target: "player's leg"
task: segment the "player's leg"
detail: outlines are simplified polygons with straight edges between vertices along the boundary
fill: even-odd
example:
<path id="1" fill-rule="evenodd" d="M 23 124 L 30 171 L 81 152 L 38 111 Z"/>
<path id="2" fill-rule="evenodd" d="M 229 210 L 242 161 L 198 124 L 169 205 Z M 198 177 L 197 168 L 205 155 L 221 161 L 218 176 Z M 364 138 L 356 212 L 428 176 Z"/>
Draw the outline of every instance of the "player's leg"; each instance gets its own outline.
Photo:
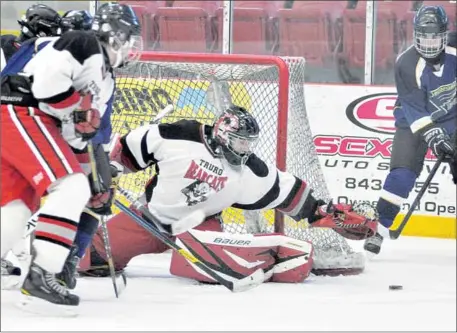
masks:
<path id="1" fill-rule="evenodd" d="M 99 225 L 100 217 L 88 208 L 86 208 L 82 214 L 79 222 L 75 238 L 74 243 L 66 260 L 62 271 L 56 275 L 56 277 L 60 283 L 70 289 L 74 289 L 76 286 L 77 270 L 80 262 L 90 245 Z"/>
<path id="2" fill-rule="evenodd" d="M 78 226 L 74 244 L 66 261 L 63 269 L 61 273 L 57 274 L 57 277 L 61 283 L 70 289 L 74 289 L 76 286 L 76 282 L 77 268 L 87 249 L 90 245 L 99 225 L 100 220 L 99 209 L 93 209 L 90 201 L 81 216 Z M 112 174 L 108 155 L 103 151 L 103 147 L 100 143 L 99 145 L 94 145 L 94 154 L 97 166 L 97 170 L 105 187 L 111 190 L 110 188 L 112 181 Z M 81 162 L 86 174 L 90 174 L 90 167 L 86 168 L 85 158 L 79 158 L 80 163 Z M 109 204 L 105 209 L 110 210 Z"/>
<path id="3" fill-rule="evenodd" d="M 7 139 L 11 146 L 2 147 L 2 157 L 6 156 L 9 163 L 15 167 L 34 189 L 38 196 L 48 193 L 46 200 L 37 215 L 37 224 L 33 246 L 33 257 L 29 273 L 25 279 L 21 290 L 23 294 L 46 300 L 55 303 L 67 305 L 76 305 L 80 302 L 78 296 L 69 294 L 67 290 L 59 285 L 55 279 L 55 274 L 61 271 L 74 239 L 76 229 L 81 213 L 89 198 L 90 192 L 88 181 L 68 145 L 62 137 L 53 119 L 45 115 L 36 109 L 7 105 L 2 107 L 2 143 Z"/>
<path id="4" fill-rule="evenodd" d="M 377 206 L 379 217 L 378 231 L 376 235 L 366 240 L 364 245 L 364 249 L 373 254 L 379 254 L 383 239 L 389 235 L 389 230 L 395 218 L 400 211 L 403 203 L 408 197 L 414 186 L 416 180 L 423 168 L 425 155 L 427 151 L 427 145 L 420 136 L 415 136 L 409 128 L 398 128 L 393 139 L 392 153 L 390 165 L 390 171 L 385 180 Z"/>
<path id="5" fill-rule="evenodd" d="M 18 262 L 13 261 L 13 255 L 10 250 L 22 237 L 23 231 L 26 223 L 31 214 L 29 209 L 22 200 L 18 199 L 9 202 L 4 205 L 2 205 L 0 210 L 1 216 L 0 220 L 2 221 L 1 226 L 1 279 L 2 289 L 10 289 L 16 287 L 20 282 L 21 268 Z M 2 192 L 5 188 L 2 185 Z"/>
<path id="6" fill-rule="evenodd" d="M 1 285 L 2 289 L 9 289 L 17 286 L 20 282 L 21 271 L 28 265 L 23 265 L 12 252 L 18 244 L 22 247 L 23 242 L 22 237 L 27 219 L 35 208 L 33 204 L 33 198 L 35 194 L 29 184 L 15 168 L 3 156 L 6 150 L 2 145 L 1 170 L 1 180 L 0 178 L 1 188 L 0 192 L 1 198 L 1 255 L 2 273 L 1 277 L 2 283 Z"/>
<path id="7" fill-rule="evenodd" d="M 107 226 L 110 237 L 110 241 L 114 264 L 117 271 L 123 270 L 132 258 L 142 254 L 155 253 L 161 253 L 167 250 L 167 246 L 154 237 L 147 231 L 141 227 L 132 219 L 124 213 L 119 213 L 107 221 Z M 97 276 L 109 276 L 109 270 L 106 259 L 106 256 L 102 233 L 100 227 L 94 236 L 90 252 L 83 259 L 80 264 L 79 272 L 84 275 Z"/>

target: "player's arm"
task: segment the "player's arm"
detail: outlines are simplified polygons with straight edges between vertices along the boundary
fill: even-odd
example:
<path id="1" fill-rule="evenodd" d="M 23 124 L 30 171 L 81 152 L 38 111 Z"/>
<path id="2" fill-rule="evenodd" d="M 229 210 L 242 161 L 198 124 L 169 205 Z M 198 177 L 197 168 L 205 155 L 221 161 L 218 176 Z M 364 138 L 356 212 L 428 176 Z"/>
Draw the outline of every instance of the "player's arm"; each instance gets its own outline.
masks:
<path id="1" fill-rule="evenodd" d="M 3 70 L 10 58 L 14 55 L 21 45 L 18 41 L 17 42 L 16 36 L 8 34 L 9 35 L 1 35 L 0 37 L 1 55 L 1 70 Z"/>
<path id="2" fill-rule="evenodd" d="M 4 71 L 3 70 L 6 65 L 6 60 L 3 49 L 4 48 L 0 48 L 0 71 Z"/>
<path id="3" fill-rule="evenodd" d="M 63 35 L 50 47 L 44 49 L 36 54 L 33 63 L 33 76 L 32 93 L 39 103 L 40 109 L 53 116 L 62 119 L 67 116 L 79 106 L 83 98 L 83 94 L 90 92 L 96 98 L 99 92 L 90 90 L 91 85 L 97 85 L 102 79 L 102 70 L 104 65 L 104 61 L 101 48 L 95 36 L 85 32 L 77 31 L 73 31 Z M 80 80 L 87 84 L 85 91 L 76 91 L 74 86 L 76 80 Z"/>
<path id="4" fill-rule="evenodd" d="M 305 219 L 315 227 L 323 227 L 332 228 L 346 238 L 355 239 L 364 239 L 371 236 L 376 232 L 377 216 L 374 208 L 367 204 L 353 209 L 352 205 L 334 204 L 313 197 L 313 191 L 305 181 L 289 173 L 278 170 L 273 165 L 268 165 L 255 155 L 251 155 L 245 167 L 248 167 L 241 181 L 243 185 L 238 194 L 238 202 L 232 207 L 248 210 L 254 210 L 275 208 L 297 221 Z"/>
<path id="5" fill-rule="evenodd" d="M 399 57 L 395 65 L 395 80 L 399 103 L 412 132 L 415 133 L 423 128 L 432 124 L 432 120 L 430 114 L 427 109 L 427 91 L 422 86 L 422 74 L 425 68 L 426 64 L 425 60 L 415 54 L 416 53 L 407 52 Z"/>
<path id="6" fill-rule="evenodd" d="M 99 130 L 96 135 L 92 140 L 96 144 L 102 144 L 106 152 L 109 152 L 108 148 L 109 146 L 110 140 L 112 133 L 112 129 L 111 116 L 113 107 L 114 93 L 104 108 L 103 117 L 102 116 Z"/>
<path id="7" fill-rule="evenodd" d="M 248 210 L 254 210 L 275 208 L 298 221 L 304 218 L 308 218 L 314 215 L 318 206 L 318 200 L 312 196 L 312 190 L 306 182 L 287 172 L 282 172 L 271 165 L 267 164 L 254 154 L 252 154 L 245 165 L 247 169 L 242 183 L 249 186 L 243 186 L 243 191 L 240 193 L 238 202 L 232 207 Z"/>
<path id="8" fill-rule="evenodd" d="M 201 142 L 201 135 L 200 131 L 201 125 L 198 121 L 181 120 L 176 122 L 167 124 L 150 124 L 141 126 L 131 131 L 112 144 L 113 148 L 110 155 L 112 161 L 119 163 L 128 170 L 123 170 L 124 173 L 141 171 L 157 163 L 162 157 L 162 153 L 161 148 L 167 140 L 183 140 Z"/>
<path id="9" fill-rule="evenodd" d="M 156 163 L 156 160 L 154 154 L 161 145 L 163 140 L 160 134 L 159 125 L 144 125 L 133 130 L 118 139 L 113 145 L 110 156 L 111 161 L 117 162 L 123 167 L 122 171 L 125 173 L 142 171 Z"/>

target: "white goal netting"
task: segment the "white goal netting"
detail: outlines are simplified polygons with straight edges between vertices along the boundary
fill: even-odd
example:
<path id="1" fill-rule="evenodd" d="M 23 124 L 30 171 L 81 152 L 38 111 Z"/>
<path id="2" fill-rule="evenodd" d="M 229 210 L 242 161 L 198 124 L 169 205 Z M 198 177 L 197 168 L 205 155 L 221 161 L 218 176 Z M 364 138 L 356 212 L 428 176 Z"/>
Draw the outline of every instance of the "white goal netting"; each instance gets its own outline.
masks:
<path id="1" fill-rule="evenodd" d="M 304 87 L 305 62 L 303 58 L 235 55 L 210 55 L 171 54 L 144 52 L 139 63 L 117 71 L 115 102 L 112 119 L 113 130 L 122 135 L 144 123 L 148 123 L 167 105 L 173 105 L 174 111 L 163 118 L 161 122 L 172 122 L 182 119 L 194 119 L 206 124 L 212 124 L 225 106 L 231 103 L 244 107 L 256 117 L 261 129 L 260 140 L 256 148 L 256 154 L 266 161 L 274 163 L 281 169 L 290 172 L 304 180 L 314 189 L 314 196 L 326 200 L 331 199 L 315 149 L 305 106 Z M 258 211 L 245 211 L 229 207 L 222 214 L 224 231 L 235 233 L 251 233 L 282 232 L 293 238 L 311 241 L 315 248 L 313 272 L 332 274 L 361 272 L 364 266 L 364 254 L 354 252 L 345 239 L 331 229 L 309 228 L 307 221 L 297 222 L 272 210 Z M 144 186 L 154 173 L 154 167 L 143 172 L 124 176 L 120 186 L 139 196 L 144 192 Z"/>

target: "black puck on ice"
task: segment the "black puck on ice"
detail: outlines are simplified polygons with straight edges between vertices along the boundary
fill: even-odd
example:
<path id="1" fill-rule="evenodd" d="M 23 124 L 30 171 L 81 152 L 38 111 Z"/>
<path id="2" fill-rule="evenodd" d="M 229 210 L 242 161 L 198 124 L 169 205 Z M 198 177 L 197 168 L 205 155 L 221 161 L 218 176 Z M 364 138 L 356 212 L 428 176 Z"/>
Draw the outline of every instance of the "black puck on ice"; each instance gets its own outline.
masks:
<path id="1" fill-rule="evenodd" d="M 399 285 L 390 285 L 389 288 L 389 290 L 402 290 L 403 288 L 403 286 Z"/>

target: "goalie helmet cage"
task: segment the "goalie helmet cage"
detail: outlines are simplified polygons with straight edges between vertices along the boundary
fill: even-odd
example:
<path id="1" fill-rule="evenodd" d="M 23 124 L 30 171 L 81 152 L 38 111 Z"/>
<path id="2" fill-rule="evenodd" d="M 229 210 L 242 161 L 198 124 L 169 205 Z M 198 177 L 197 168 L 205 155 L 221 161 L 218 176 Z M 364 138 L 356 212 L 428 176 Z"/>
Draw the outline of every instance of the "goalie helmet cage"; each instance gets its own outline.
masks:
<path id="1" fill-rule="evenodd" d="M 289 172 L 305 180 L 312 189 L 315 197 L 328 201 L 330 197 L 315 148 L 305 106 L 304 88 L 305 60 L 301 58 L 268 56 L 143 52 L 138 63 L 116 70 L 116 88 L 112 120 L 113 131 L 123 136 L 128 131 L 151 121 L 162 109 L 171 104 L 175 109 L 163 118 L 160 122 L 172 122 L 182 119 L 193 119 L 205 124 L 212 124 L 221 113 L 221 109 L 232 103 L 243 107 L 252 113 L 259 123 L 261 132 L 255 153 L 266 162 L 273 163 L 281 170 Z M 310 228 L 306 221 L 297 222 L 275 210 L 255 211 L 245 211 L 229 207 L 222 214 L 224 231 L 235 233 L 252 233 L 281 232 L 291 237 L 312 242 L 315 251 L 313 269 L 314 274 L 357 274 L 364 269 L 364 255 L 353 250 L 344 238 L 330 229 Z M 139 196 L 144 192 L 144 186 L 154 173 L 154 169 L 150 168 L 142 172 L 123 176 L 120 183 L 123 188 Z M 210 189 L 201 188 L 191 194 L 196 202 L 202 199 L 202 192 Z"/>

